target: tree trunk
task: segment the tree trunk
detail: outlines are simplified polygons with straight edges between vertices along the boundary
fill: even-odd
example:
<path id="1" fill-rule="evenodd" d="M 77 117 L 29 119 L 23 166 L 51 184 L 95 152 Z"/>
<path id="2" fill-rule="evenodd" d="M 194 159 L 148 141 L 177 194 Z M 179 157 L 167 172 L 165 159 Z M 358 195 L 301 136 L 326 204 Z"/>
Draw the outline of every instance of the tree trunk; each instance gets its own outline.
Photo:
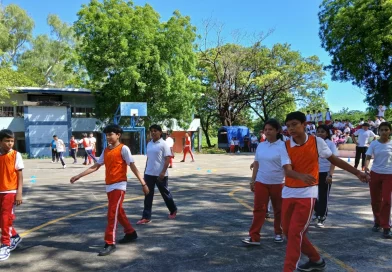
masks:
<path id="1" fill-rule="evenodd" d="M 212 147 L 208 131 L 209 129 L 209 123 L 207 120 L 206 125 L 202 117 L 200 119 L 200 125 L 201 123 L 202 130 L 206 138 L 207 144 L 209 148 Z"/>

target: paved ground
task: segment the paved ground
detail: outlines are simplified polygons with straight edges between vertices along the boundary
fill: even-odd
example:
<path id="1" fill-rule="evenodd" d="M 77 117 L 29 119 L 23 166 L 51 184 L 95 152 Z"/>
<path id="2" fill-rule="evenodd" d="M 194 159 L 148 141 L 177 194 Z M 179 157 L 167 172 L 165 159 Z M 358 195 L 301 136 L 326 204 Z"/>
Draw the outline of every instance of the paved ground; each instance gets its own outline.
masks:
<path id="1" fill-rule="evenodd" d="M 153 223 L 143 226 L 135 226 L 136 221 L 141 217 L 143 201 L 141 188 L 131 174 L 125 208 L 140 237 L 135 243 L 118 247 L 117 252 L 107 257 L 98 257 L 97 252 L 103 245 L 103 233 L 105 228 L 106 198 L 103 183 L 104 169 L 73 185 L 69 184 L 69 178 L 87 167 L 69 164 L 64 171 L 59 164 L 52 164 L 47 160 L 27 160 L 25 172 L 25 200 L 23 205 L 17 208 L 16 228 L 24 237 L 21 247 L 13 252 L 9 260 L 0 264 L 0 271 L 192 271 L 281 271 L 285 253 L 285 244 L 273 244 L 272 220 L 267 221 L 262 231 L 262 246 L 248 248 L 241 243 L 241 238 L 246 237 L 252 218 L 252 195 L 247 186 L 250 176 L 249 165 L 254 157 L 247 155 L 198 155 L 195 163 L 176 163 L 175 168 L 170 170 L 169 184 L 179 209 L 178 219 L 167 220 L 168 212 L 160 195 L 156 195 L 153 208 Z M 392 271 L 392 242 L 381 239 L 381 233 L 371 233 L 372 219 L 368 187 L 338 169 L 332 191 L 330 203 L 330 215 L 325 229 L 310 228 L 310 238 L 328 261 L 328 271 Z M 140 170 L 145 162 L 145 156 L 135 156 Z M 120 228 L 117 237 L 123 236 Z"/>

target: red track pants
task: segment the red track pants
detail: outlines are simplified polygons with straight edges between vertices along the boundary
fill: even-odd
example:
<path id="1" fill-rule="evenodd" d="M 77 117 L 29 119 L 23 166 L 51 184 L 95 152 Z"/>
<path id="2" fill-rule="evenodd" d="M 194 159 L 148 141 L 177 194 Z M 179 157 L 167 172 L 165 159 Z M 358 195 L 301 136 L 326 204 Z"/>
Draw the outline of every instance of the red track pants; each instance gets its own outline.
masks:
<path id="1" fill-rule="evenodd" d="M 316 262 L 320 260 L 320 256 L 309 240 L 306 236 L 306 232 L 312 216 L 315 202 L 315 198 L 283 198 L 282 203 L 282 224 L 283 232 L 287 238 L 287 242 L 286 255 L 284 265 L 284 272 L 291 272 L 296 269 L 301 256 L 301 252 L 309 257 L 312 262 Z"/>
<path id="2" fill-rule="evenodd" d="M 13 221 L 15 218 L 14 210 L 14 206 L 16 198 L 16 194 L 14 193 L 0 193 L 0 213 L 1 213 L 0 217 L 1 239 L 1 244 L 10 246 L 10 237 L 15 236 L 17 233 L 13 227 Z"/>
<path id="3" fill-rule="evenodd" d="M 107 225 L 105 233 L 105 242 L 108 244 L 115 244 L 116 240 L 116 231 L 118 221 L 124 228 L 124 233 L 129 234 L 135 231 L 129 221 L 122 206 L 123 201 L 125 196 L 125 192 L 121 190 L 114 190 L 108 193 L 107 192 L 108 200 Z"/>
<path id="4" fill-rule="evenodd" d="M 379 225 L 383 228 L 391 228 L 391 209 L 392 187 L 392 174 L 379 174 L 371 171 L 370 176 L 371 174 L 371 180 L 369 184 L 371 198 L 371 202 L 374 218 L 374 222 Z"/>
<path id="5" fill-rule="evenodd" d="M 269 198 L 271 198 L 274 214 L 274 228 L 275 234 L 282 234 L 281 223 L 281 211 L 282 199 L 281 195 L 283 186 L 283 184 L 264 184 L 260 182 L 255 182 L 254 198 L 254 202 L 253 219 L 252 224 L 249 231 L 249 235 L 252 239 L 252 241 L 260 241 L 260 231 L 265 221 L 265 218 L 268 207 Z"/>
<path id="6" fill-rule="evenodd" d="M 185 146 L 183 150 L 184 155 L 183 156 L 183 160 L 185 161 L 186 156 L 189 151 L 190 154 L 193 161 L 194 159 L 193 154 L 191 149 L 190 146 Z"/>

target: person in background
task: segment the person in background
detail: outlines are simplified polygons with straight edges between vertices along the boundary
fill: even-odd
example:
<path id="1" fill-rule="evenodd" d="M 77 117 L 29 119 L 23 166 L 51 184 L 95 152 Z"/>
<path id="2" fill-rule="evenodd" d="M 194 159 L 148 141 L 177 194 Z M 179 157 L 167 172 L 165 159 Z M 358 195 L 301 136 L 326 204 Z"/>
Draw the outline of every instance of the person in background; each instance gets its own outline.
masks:
<path id="1" fill-rule="evenodd" d="M 235 149 L 235 153 L 236 153 L 240 152 L 239 147 L 239 141 L 236 136 L 235 138 L 234 136 L 234 144 L 235 148 L 233 149 Z"/>
<path id="2" fill-rule="evenodd" d="M 78 142 L 81 144 L 82 144 L 85 150 L 84 161 L 83 165 L 87 165 L 87 158 L 89 161 L 89 165 L 91 164 L 91 160 L 92 160 L 96 163 L 97 162 L 96 158 L 92 155 L 92 148 L 91 143 L 89 138 L 87 138 L 87 133 L 82 133 L 83 139 Z"/>
<path id="3" fill-rule="evenodd" d="M 174 140 L 171 136 L 171 134 L 169 130 L 168 130 L 166 134 L 166 138 L 165 140 L 167 144 L 171 151 L 171 154 L 169 166 L 168 168 L 172 168 L 173 166 L 173 160 L 175 156 L 174 155 L 173 147 L 174 145 Z"/>
<path id="4" fill-rule="evenodd" d="M 265 137 L 264 132 L 265 131 L 261 130 L 259 132 L 259 137 L 260 137 L 259 141 L 260 143 L 265 141 L 266 139 L 266 135 Z"/>
<path id="5" fill-rule="evenodd" d="M 317 114 L 317 118 L 318 124 L 317 122 L 318 126 L 319 126 L 323 124 L 323 113 L 322 115 L 321 110 L 318 110 Z"/>
<path id="6" fill-rule="evenodd" d="M 350 134 L 351 133 L 351 129 L 349 128 L 348 124 L 346 124 L 344 129 L 343 132 L 344 134 L 348 134 L 346 133 Z"/>
<path id="7" fill-rule="evenodd" d="M 71 136 L 70 145 L 70 155 L 74 160 L 73 164 L 76 164 L 77 162 L 77 155 L 78 147 L 78 143 L 75 139 L 74 135 Z"/>
<path id="8" fill-rule="evenodd" d="M 312 123 L 317 123 L 317 115 L 316 110 L 313 110 L 311 116 L 312 117 L 311 120 Z"/>
<path id="9" fill-rule="evenodd" d="M 373 132 L 377 135 L 378 135 L 378 130 L 380 123 L 381 125 L 380 117 L 377 116 L 375 122 L 373 123 L 375 123 Z"/>
<path id="10" fill-rule="evenodd" d="M 96 145 L 97 141 L 95 137 L 94 136 L 93 132 L 90 132 L 89 137 L 90 142 L 92 150 L 92 157 L 96 158 Z M 90 160 L 89 158 L 89 162 L 91 162 Z"/>
<path id="11" fill-rule="evenodd" d="M 56 144 L 54 139 L 52 139 L 51 143 L 49 148 L 51 149 L 52 159 L 52 163 L 59 162 L 59 156 L 56 149 Z"/>
<path id="12" fill-rule="evenodd" d="M 371 178 L 369 184 L 371 200 L 371 204 L 374 217 L 374 225 L 372 229 L 374 232 L 378 232 L 383 227 L 383 237 L 386 239 L 392 239 L 391 224 L 391 215 L 392 181 L 392 142 L 390 139 L 390 135 L 392 131 L 391 123 L 386 122 L 382 122 L 379 127 L 380 137 L 377 141 L 373 141 L 370 145 L 366 153 L 365 171 L 369 173 L 369 164 L 373 155 L 374 159 L 370 174 Z"/>
<path id="13" fill-rule="evenodd" d="M 185 162 L 186 156 L 188 152 L 189 152 L 192 159 L 191 163 L 192 162 L 195 162 L 192 151 L 191 144 L 191 139 L 188 133 L 185 133 L 185 145 L 183 151 L 183 160 L 179 161 L 181 162 Z"/>
<path id="14" fill-rule="evenodd" d="M 310 124 L 312 121 L 312 116 L 309 110 L 307 110 L 306 119 L 307 124 Z"/>
<path id="15" fill-rule="evenodd" d="M 361 126 L 365 123 L 364 118 L 360 118 L 359 126 Z"/>
<path id="16" fill-rule="evenodd" d="M 382 105 L 379 105 L 378 110 L 378 116 L 380 117 L 384 117 L 385 115 L 386 107 Z"/>
<path id="17" fill-rule="evenodd" d="M 234 141 L 235 137 L 233 137 L 230 141 L 230 153 L 235 153 L 235 145 Z"/>
<path id="18" fill-rule="evenodd" d="M 63 141 L 56 136 L 58 135 L 54 135 L 53 137 L 55 141 L 56 145 L 56 149 L 60 160 L 64 170 L 66 167 L 66 165 L 64 161 L 64 153 L 66 150 L 66 149 L 65 145 Z"/>
<path id="19" fill-rule="evenodd" d="M 327 125 L 331 125 L 332 117 L 332 115 L 329 108 L 326 108 L 325 120 L 325 124 Z"/>
<path id="20" fill-rule="evenodd" d="M 251 152 L 255 153 L 258 145 L 258 139 L 253 133 L 251 136 Z"/>
<path id="21" fill-rule="evenodd" d="M 368 141 L 370 137 L 374 137 L 372 141 L 376 140 L 376 136 L 373 132 L 369 130 L 369 124 L 367 123 L 363 123 L 362 128 L 356 131 L 352 136 L 353 141 L 356 145 L 356 150 L 355 163 L 354 167 L 357 168 L 359 164 L 361 157 L 362 159 L 362 170 L 365 170 L 365 164 L 366 154 L 369 144 L 368 146 Z M 358 140 L 357 140 L 355 136 L 358 136 Z"/>

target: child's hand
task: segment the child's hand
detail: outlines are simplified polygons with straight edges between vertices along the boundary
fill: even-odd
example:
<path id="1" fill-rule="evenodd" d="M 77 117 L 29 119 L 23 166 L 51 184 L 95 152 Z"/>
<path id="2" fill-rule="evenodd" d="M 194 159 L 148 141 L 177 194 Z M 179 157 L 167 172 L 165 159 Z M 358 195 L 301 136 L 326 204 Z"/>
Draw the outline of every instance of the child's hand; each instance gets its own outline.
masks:
<path id="1" fill-rule="evenodd" d="M 20 193 L 18 192 L 16 196 L 16 200 L 15 204 L 18 206 L 22 204 L 23 200 L 22 202 L 22 193 Z"/>
<path id="2" fill-rule="evenodd" d="M 146 185 L 141 187 L 143 188 L 142 189 L 145 195 L 148 195 L 150 191 L 149 190 L 148 186 Z"/>
<path id="3" fill-rule="evenodd" d="M 75 176 L 71 178 L 70 181 L 71 184 L 75 183 L 78 179 L 79 181 L 79 177 L 77 176 Z"/>
<path id="4" fill-rule="evenodd" d="M 311 185 L 315 183 L 316 181 L 316 180 L 312 175 L 308 174 L 301 174 L 301 175 L 300 179 L 306 183 L 307 184 Z"/>

